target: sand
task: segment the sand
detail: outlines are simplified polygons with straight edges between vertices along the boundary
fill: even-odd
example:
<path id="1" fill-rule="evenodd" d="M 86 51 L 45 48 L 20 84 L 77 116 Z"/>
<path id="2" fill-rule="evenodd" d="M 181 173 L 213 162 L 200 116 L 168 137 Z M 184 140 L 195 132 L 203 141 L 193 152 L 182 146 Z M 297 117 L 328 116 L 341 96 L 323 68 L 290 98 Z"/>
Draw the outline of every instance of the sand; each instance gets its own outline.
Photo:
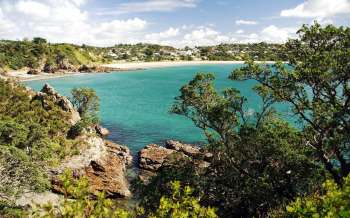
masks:
<path id="1" fill-rule="evenodd" d="M 168 67 L 184 66 L 201 65 L 210 65 L 233 64 L 243 64 L 245 61 L 164 61 L 160 62 L 122 62 L 102 65 L 102 66 L 120 69 L 120 71 L 116 70 L 115 72 L 121 72 L 137 70 L 157 68 Z M 20 81 L 24 81 L 43 80 L 47 79 L 64 77 L 68 76 L 79 75 L 90 74 L 88 73 L 70 72 L 51 74 L 45 73 L 41 73 L 37 75 L 33 75 L 27 74 L 27 70 L 17 71 L 11 71 L 7 73 L 7 76 L 0 76 L 4 78 L 9 78 L 16 79 Z M 269 61 L 263 63 L 273 63 L 275 62 Z M 262 63 L 262 62 L 257 61 L 257 63 Z"/>

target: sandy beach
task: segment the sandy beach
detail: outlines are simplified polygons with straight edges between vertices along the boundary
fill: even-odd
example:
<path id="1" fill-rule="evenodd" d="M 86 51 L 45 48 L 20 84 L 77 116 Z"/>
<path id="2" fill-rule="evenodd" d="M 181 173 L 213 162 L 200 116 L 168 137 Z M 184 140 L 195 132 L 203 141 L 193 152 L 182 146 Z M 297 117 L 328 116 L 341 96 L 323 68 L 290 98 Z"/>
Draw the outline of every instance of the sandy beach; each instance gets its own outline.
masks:
<path id="1" fill-rule="evenodd" d="M 112 72 L 121 72 L 137 70 L 168 67 L 184 66 L 201 65 L 210 65 L 233 64 L 243 64 L 245 61 L 165 61 L 161 62 L 123 62 L 107 64 L 101 66 L 119 69 Z M 56 78 L 78 75 L 90 74 L 89 73 L 69 72 L 52 74 L 46 73 L 41 73 L 37 75 L 33 75 L 27 74 L 27 70 L 21 70 L 17 71 L 11 71 L 7 73 L 7 76 L 3 76 L 1 77 L 16 79 L 20 81 L 27 81 L 40 80 Z M 275 62 L 269 61 L 264 62 L 265 63 L 273 63 Z M 258 63 L 262 63 L 262 62 L 257 61 Z"/>
<path id="2" fill-rule="evenodd" d="M 124 62 L 101 65 L 107 67 L 117 68 L 125 70 L 142 69 L 160 68 L 164 67 L 185 66 L 198 65 L 219 64 L 241 64 L 245 62 L 243 61 L 164 61 L 160 62 Z"/>

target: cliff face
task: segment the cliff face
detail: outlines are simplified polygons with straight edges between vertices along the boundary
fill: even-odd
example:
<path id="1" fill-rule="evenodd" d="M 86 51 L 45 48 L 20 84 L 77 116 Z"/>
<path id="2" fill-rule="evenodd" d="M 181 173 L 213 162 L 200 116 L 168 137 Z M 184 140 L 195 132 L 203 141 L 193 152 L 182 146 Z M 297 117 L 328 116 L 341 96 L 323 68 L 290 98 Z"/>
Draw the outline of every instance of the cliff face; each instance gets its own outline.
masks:
<path id="1" fill-rule="evenodd" d="M 87 178 L 89 182 L 89 189 L 92 195 L 98 191 L 102 191 L 106 193 L 108 197 L 117 198 L 123 198 L 130 197 L 131 193 L 129 189 L 129 184 L 126 178 L 126 168 L 131 165 L 132 159 L 130 151 L 127 147 L 115 144 L 102 138 L 110 132 L 106 129 L 98 125 L 89 129 L 89 131 L 75 139 L 78 143 L 79 154 L 67 157 L 60 163 L 58 167 L 49 169 L 49 174 L 52 186 L 54 192 L 62 193 L 62 183 L 58 177 L 67 169 L 72 170 L 74 178 L 79 178 L 83 176 Z M 59 94 L 55 89 L 48 84 L 45 84 L 39 93 L 28 89 L 28 94 L 32 100 L 40 100 L 42 107 L 46 110 L 52 110 L 52 102 L 65 112 L 66 116 L 61 119 L 67 119 L 72 127 L 82 119 L 68 98 Z"/>
<path id="2" fill-rule="evenodd" d="M 75 110 L 72 104 L 67 97 L 61 95 L 57 92 L 49 84 L 45 84 L 40 92 L 36 93 L 36 94 L 33 98 L 33 99 L 42 101 L 42 106 L 47 110 L 51 109 L 48 103 L 49 100 L 54 102 L 57 105 L 64 111 L 68 113 L 68 120 L 71 125 L 75 125 L 77 122 L 81 120 L 79 113 Z"/>
<path id="3" fill-rule="evenodd" d="M 108 197 L 117 198 L 131 197 L 131 193 L 129 189 L 129 184 L 126 178 L 126 168 L 131 165 L 132 159 L 130 151 L 127 147 L 115 144 L 109 141 L 106 141 L 101 138 L 94 136 L 82 136 L 78 138 L 87 148 L 81 151 L 80 154 L 74 156 L 67 159 L 57 168 L 51 170 L 51 177 L 52 187 L 55 192 L 63 193 L 62 188 L 62 182 L 57 177 L 67 169 L 71 169 L 75 178 L 78 178 L 83 176 L 87 178 L 89 182 L 89 189 L 91 194 L 96 194 L 96 192 L 101 191 L 105 192 Z"/>
<path id="4" fill-rule="evenodd" d="M 56 192 L 62 192 L 62 183 L 57 177 L 67 169 L 71 169 L 75 177 L 78 178 L 83 176 L 87 178 L 89 182 L 89 188 L 92 194 L 96 194 L 97 191 L 103 191 L 110 197 L 130 197 L 131 195 L 125 173 L 127 166 L 131 165 L 132 159 L 130 151 L 127 147 L 121 146 L 105 140 L 102 137 L 108 134 L 108 130 L 97 125 L 95 128 L 91 128 L 91 131 L 75 139 L 80 144 L 79 149 L 79 154 L 67 158 L 56 168 L 50 170 L 52 189 Z M 46 110 L 50 110 L 50 105 L 48 104 L 48 100 L 52 101 L 68 114 L 67 118 L 72 126 L 77 123 L 81 119 L 78 112 L 75 109 L 69 99 L 55 91 L 49 84 L 45 84 L 41 91 L 34 95 L 33 99 L 40 100 L 43 106 Z"/>

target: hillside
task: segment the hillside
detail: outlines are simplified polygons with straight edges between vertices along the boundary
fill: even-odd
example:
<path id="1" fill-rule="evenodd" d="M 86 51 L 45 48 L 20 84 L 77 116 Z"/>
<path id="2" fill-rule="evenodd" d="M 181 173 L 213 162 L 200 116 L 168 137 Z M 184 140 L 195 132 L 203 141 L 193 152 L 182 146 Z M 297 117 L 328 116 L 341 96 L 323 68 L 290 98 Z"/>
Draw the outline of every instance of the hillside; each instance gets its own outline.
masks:
<path id="1" fill-rule="evenodd" d="M 117 61 L 132 62 L 174 61 L 210 60 L 211 61 L 239 61 L 248 58 L 256 60 L 269 61 L 284 60 L 283 50 L 284 46 L 280 44 L 268 44 L 264 43 L 252 44 L 223 44 L 215 46 L 203 46 L 192 48 L 186 47 L 182 49 L 178 49 L 170 46 L 164 46 L 152 44 L 134 44 L 136 45 L 122 44 L 103 48 L 84 45 L 64 44 L 53 44 L 42 38 L 35 38 L 32 40 L 15 41 L 5 40 L 0 40 L 0 72 L 5 72 L 11 70 L 27 69 L 30 74 L 36 74 L 41 72 L 52 73 L 63 71 L 69 71 L 73 72 L 82 71 L 88 71 L 92 65 L 96 66 L 103 63 L 109 63 Z"/>

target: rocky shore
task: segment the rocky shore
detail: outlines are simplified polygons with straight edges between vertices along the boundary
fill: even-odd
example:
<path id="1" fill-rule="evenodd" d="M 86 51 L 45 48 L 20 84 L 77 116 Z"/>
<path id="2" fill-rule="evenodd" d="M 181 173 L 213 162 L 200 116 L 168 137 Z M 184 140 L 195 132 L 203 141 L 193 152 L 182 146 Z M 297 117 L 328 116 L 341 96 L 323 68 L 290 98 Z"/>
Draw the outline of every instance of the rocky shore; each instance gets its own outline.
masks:
<path id="1" fill-rule="evenodd" d="M 107 128 L 97 125 L 87 129 L 82 135 L 78 136 L 75 140 L 79 141 L 79 153 L 68 157 L 60 162 L 58 166 L 46 168 L 51 182 L 51 191 L 42 193 L 27 193 L 16 200 L 20 206 L 46 203 L 50 201 L 57 204 L 63 193 L 64 194 L 62 182 L 59 177 L 68 169 L 71 171 L 74 178 L 86 177 L 88 181 L 90 194 L 94 195 L 98 192 L 105 192 L 107 197 L 115 199 L 127 199 L 132 197 L 132 192 L 127 174 L 128 169 L 133 168 L 138 174 L 138 179 L 145 184 L 154 176 L 156 175 L 161 168 L 170 164 L 174 158 L 187 158 L 197 169 L 204 169 L 210 166 L 210 161 L 213 155 L 194 145 L 184 144 L 177 141 L 169 140 L 163 146 L 152 144 L 145 146 L 139 153 L 137 157 L 137 164 L 133 164 L 133 156 L 130 151 L 126 146 L 119 145 L 105 139 L 109 132 Z M 59 94 L 54 88 L 47 84 L 45 84 L 40 92 L 36 92 L 30 89 L 27 90 L 30 98 L 40 101 L 42 105 L 46 110 L 50 110 L 49 100 L 58 106 L 67 113 L 66 119 L 72 126 L 81 120 L 79 113 L 74 108 L 72 104 L 68 98 Z"/>
<path id="2" fill-rule="evenodd" d="M 177 162 L 173 160 L 188 160 L 197 170 L 201 170 L 206 168 L 210 166 L 210 161 L 213 156 L 211 153 L 204 150 L 194 145 L 185 144 L 172 140 L 168 140 L 163 147 L 156 144 L 152 144 L 148 145 L 139 152 L 139 162 L 138 166 L 140 170 L 139 178 L 142 182 L 147 183 L 153 176 L 157 175 L 158 171 L 163 167 Z"/>

